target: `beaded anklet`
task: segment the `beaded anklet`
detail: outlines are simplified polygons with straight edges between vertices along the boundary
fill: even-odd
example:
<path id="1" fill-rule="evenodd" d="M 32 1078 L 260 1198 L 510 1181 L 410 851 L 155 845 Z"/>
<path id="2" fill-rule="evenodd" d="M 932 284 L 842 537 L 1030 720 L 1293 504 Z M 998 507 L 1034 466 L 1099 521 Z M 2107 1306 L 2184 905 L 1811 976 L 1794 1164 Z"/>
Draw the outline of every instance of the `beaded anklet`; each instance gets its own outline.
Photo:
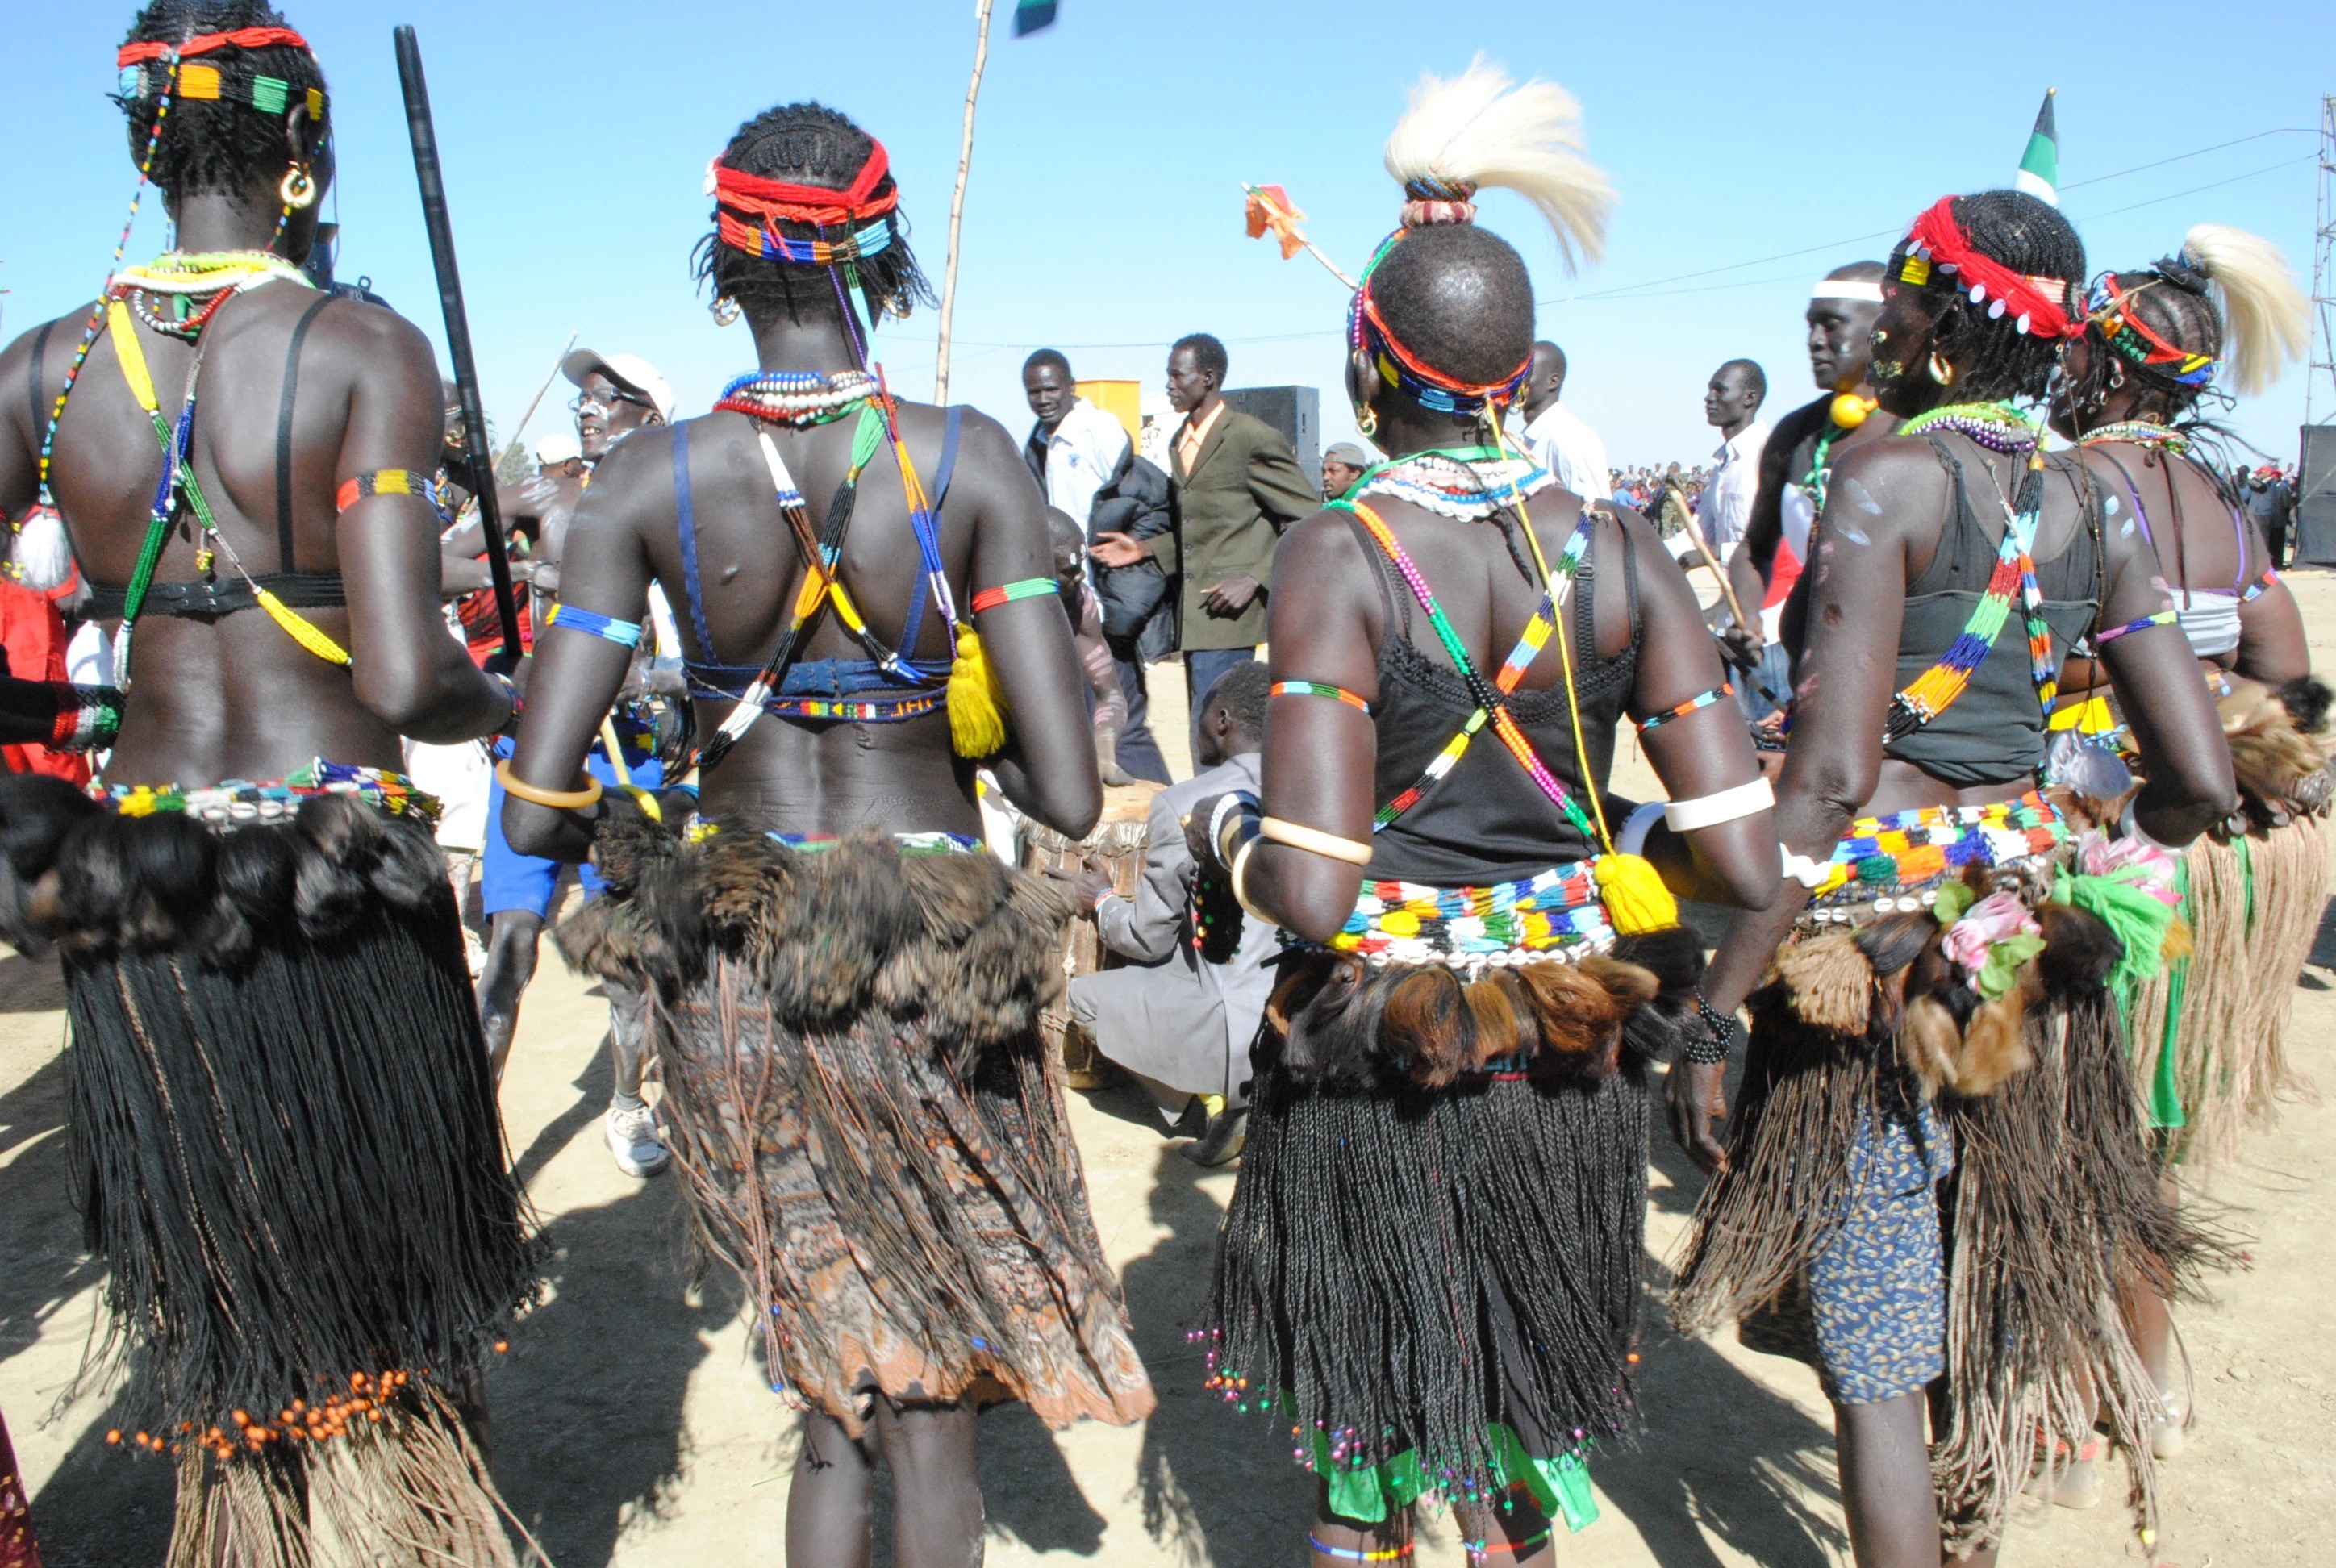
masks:
<path id="1" fill-rule="evenodd" d="M 1287 696 L 1316 696 L 1334 699 L 1368 715 L 1370 711 L 1368 702 L 1357 694 L 1332 684 L 1301 680 L 1273 683 L 1269 689 L 1269 697 Z"/>
<path id="2" fill-rule="evenodd" d="M 1715 705 L 1734 694 L 1733 684 L 1724 681 L 1720 687 L 1700 693 L 1682 702 L 1637 723 L 1640 733 L 1649 732 L 1674 720 Z"/>
<path id="3" fill-rule="evenodd" d="M 1545 1524 L 1540 1533 L 1525 1539 L 1495 1544 L 1488 1541 L 1463 1542 L 1464 1551 L 1474 1563 L 1499 1556 L 1521 1556 L 1548 1544 L 1553 1534 L 1553 1526 Z"/>
<path id="4" fill-rule="evenodd" d="M 555 603 L 546 618 L 545 625 L 563 627 L 630 648 L 638 647 L 643 635 L 643 626 L 598 614 L 568 603 Z"/>
<path id="5" fill-rule="evenodd" d="M 980 613 L 1008 602 L 1059 593 L 1059 584 L 1056 579 L 1049 577 L 1021 579 L 979 590 L 971 597 L 970 607 L 973 613 Z"/>
<path id="6" fill-rule="evenodd" d="M 336 510 L 344 513 L 364 498 L 380 494 L 406 494 L 419 496 L 437 507 L 439 503 L 434 480 L 431 476 L 398 469 L 384 469 L 358 474 L 342 482 L 336 493 Z"/>
<path id="7" fill-rule="evenodd" d="M 1396 1546 L 1371 1550 L 1359 1550 L 1335 1546 L 1322 1542 L 1309 1532 L 1309 1544 L 1317 1553 L 1342 1561 L 1368 1563 L 1398 1561 L 1411 1557 L 1416 1543 L 1406 1541 Z"/>

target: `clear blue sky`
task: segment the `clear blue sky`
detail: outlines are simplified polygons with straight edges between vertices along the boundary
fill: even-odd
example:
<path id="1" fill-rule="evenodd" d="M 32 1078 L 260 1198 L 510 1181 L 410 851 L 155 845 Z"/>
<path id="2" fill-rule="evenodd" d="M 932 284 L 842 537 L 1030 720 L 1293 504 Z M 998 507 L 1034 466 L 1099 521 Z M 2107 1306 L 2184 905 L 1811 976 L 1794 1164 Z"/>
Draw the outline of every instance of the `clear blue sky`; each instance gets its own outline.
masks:
<path id="1" fill-rule="evenodd" d="M 2010 6 L 1442 5 L 1413 0 L 1190 0 L 1174 6 L 1066 0 L 1054 30 L 1015 41 L 999 0 L 965 224 L 953 394 L 1022 429 L 1018 365 L 1034 346 L 1065 346 L 1081 375 L 1141 377 L 1155 392 L 1167 341 L 1200 328 L 1227 339 L 1235 385 L 1304 382 L 1322 389 L 1327 440 L 1351 431 L 1338 385 L 1343 292 L 1315 265 L 1241 236 L 1239 181 L 1283 182 L 1309 214 L 1312 236 L 1352 270 L 1393 221 L 1397 201 L 1378 151 L 1420 69 L 1458 70 L 1476 50 L 1570 87 L 1583 102 L 1590 150 L 1621 192 L 1604 261 L 1568 278 L 1536 219 L 1505 193 L 1488 200 L 1484 219 L 1521 245 L 1544 303 L 1540 325 L 1572 358 L 1568 402 L 1603 433 L 1617 463 L 1703 456 L 1714 443 L 1698 403 L 1709 370 L 1739 355 L 1768 367 L 1773 416 L 1812 394 L 1798 326 L 1809 281 L 1837 262 L 1883 254 L 1890 237 L 1941 193 L 2009 182 L 2044 88 L 2058 85 L 2065 200 L 2096 265 L 2137 266 L 2174 248 L 2192 222 L 2226 221 L 2271 237 L 2309 278 L 2314 138 L 2260 131 L 2317 125 L 2319 93 L 2336 89 L 2336 8 L 2320 0 L 2270 0 L 2218 13 L 2151 0 L 2102 15 Z M 701 170 L 737 122 L 771 103 L 813 96 L 853 114 L 891 149 L 920 257 L 939 281 L 973 29 L 969 0 L 837 5 L 412 0 L 404 5 L 294 3 L 287 15 L 316 45 L 335 96 L 345 277 L 363 275 L 436 338 L 441 335 L 388 34 L 397 20 L 417 24 L 430 73 L 487 402 L 499 425 L 514 419 L 571 326 L 589 346 L 648 355 L 695 414 L 752 357 L 744 328 L 717 331 L 691 289 L 686 258 L 708 220 Z M 0 281 L 8 334 L 87 298 L 100 281 L 135 177 L 108 89 L 130 5 L 11 6 L 11 84 L 0 97 Z M 930 393 L 934 319 L 923 313 L 880 331 L 877 354 L 908 395 Z M 2236 414 L 2241 431 L 2280 455 L 2293 453 L 2303 377 L 2297 372 Z M 2246 142 L 2115 179 L 2087 180 L 2246 136 Z M 161 248 L 161 217 L 150 202 L 132 255 Z M 1810 254 L 1675 282 L 1660 280 L 1808 248 Z"/>

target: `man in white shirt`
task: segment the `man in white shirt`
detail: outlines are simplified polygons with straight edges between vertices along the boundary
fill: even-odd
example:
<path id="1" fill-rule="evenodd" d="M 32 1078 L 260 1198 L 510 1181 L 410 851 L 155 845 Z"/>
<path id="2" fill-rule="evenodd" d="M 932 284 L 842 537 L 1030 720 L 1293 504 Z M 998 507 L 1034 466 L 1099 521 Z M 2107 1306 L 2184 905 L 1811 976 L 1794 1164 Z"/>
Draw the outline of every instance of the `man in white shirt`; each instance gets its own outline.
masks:
<path id="1" fill-rule="evenodd" d="M 1520 441 L 1537 464 L 1552 473 L 1565 489 L 1588 500 L 1607 497 L 1613 488 L 1605 448 L 1594 432 L 1560 402 L 1568 368 L 1566 356 L 1556 344 L 1543 340 L 1534 343 L 1532 367 L 1522 396 L 1525 421 Z"/>
<path id="2" fill-rule="evenodd" d="M 1714 453 L 1714 470 L 1697 507 L 1698 522 L 1710 547 L 1726 560 L 1747 530 L 1758 485 L 1760 462 L 1769 428 L 1756 418 L 1767 393 L 1766 375 L 1757 362 L 1735 358 L 1717 369 L 1708 385 L 1705 405 L 1708 423 L 1719 429 L 1725 440 Z"/>
<path id="3" fill-rule="evenodd" d="M 1088 528 L 1096 492 L 1108 483 L 1132 444 L 1128 433 L 1117 419 L 1076 393 L 1074 375 L 1064 354 L 1043 347 L 1026 359 L 1023 378 L 1027 402 L 1037 420 L 1026 444 L 1025 458 L 1051 504 L 1071 517 L 1084 531 Z"/>

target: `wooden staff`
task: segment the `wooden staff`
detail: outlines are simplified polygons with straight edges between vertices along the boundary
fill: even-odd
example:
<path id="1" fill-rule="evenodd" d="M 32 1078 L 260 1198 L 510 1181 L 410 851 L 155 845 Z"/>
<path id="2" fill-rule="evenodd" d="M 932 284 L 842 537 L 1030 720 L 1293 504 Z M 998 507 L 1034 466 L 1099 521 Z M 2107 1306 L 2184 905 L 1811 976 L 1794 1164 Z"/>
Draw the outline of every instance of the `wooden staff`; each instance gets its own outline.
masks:
<path id="1" fill-rule="evenodd" d="M 992 0 L 977 0 L 977 48 L 964 112 L 959 164 L 951 203 L 947 258 L 938 336 L 935 404 L 947 404 L 954 299 L 959 266 L 962 210 L 974 141 L 977 102 L 986 61 Z"/>
<path id="2" fill-rule="evenodd" d="M 1686 506 L 1682 496 L 1682 513 L 1685 529 L 1692 544 L 1717 578 L 1736 625 L 1748 631 L 1757 632 L 1760 623 L 1747 618 L 1726 567 L 1717 557 L 1702 533 L 1691 507 Z M 1759 680 L 1754 671 L 1744 671 L 1745 678 L 1763 699 L 1780 710 L 1788 706 L 1786 701 Z"/>
<path id="3" fill-rule="evenodd" d="M 513 429 L 510 443 L 503 455 L 506 459 L 513 453 L 521 450 L 521 437 L 550 386 L 558 376 L 568 354 L 574 346 L 579 335 L 579 330 L 571 330 L 569 337 L 555 360 L 552 367 L 529 404 L 519 424 Z"/>

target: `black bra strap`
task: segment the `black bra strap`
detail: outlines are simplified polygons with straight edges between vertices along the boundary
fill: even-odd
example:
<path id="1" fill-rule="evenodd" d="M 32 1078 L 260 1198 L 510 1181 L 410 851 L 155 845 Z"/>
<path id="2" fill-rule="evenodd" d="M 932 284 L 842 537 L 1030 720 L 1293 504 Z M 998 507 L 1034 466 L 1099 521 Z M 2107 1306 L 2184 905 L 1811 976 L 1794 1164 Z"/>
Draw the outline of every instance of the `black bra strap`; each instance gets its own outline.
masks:
<path id="1" fill-rule="evenodd" d="M 290 336 L 283 375 L 277 424 L 276 478 L 279 571 L 292 573 L 296 571 L 293 503 L 293 420 L 298 377 L 300 355 L 305 336 L 315 317 L 335 297 L 328 292 L 321 292 L 297 319 Z"/>

